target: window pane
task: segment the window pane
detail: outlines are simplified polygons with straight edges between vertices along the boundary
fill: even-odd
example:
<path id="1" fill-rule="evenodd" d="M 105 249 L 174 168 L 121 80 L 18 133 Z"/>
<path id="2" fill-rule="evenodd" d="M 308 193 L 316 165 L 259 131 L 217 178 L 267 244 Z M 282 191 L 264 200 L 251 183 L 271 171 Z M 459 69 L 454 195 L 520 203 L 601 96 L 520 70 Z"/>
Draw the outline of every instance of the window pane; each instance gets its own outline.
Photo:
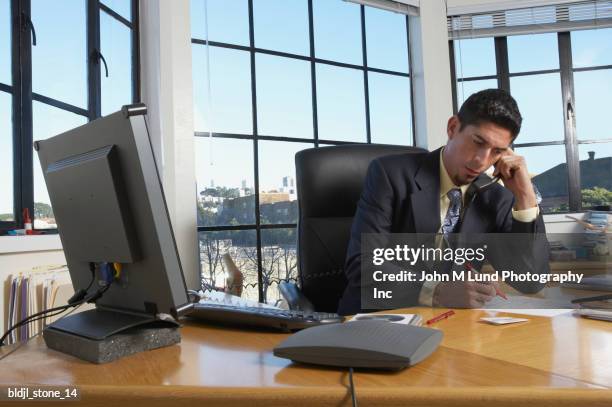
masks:
<path id="1" fill-rule="evenodd" d="M 101 4 L 102 3 L 107 6 L 121 16 L 130 21 L 131 21 L 131 14 L 132 16 L 131 10 L 132 0 L 101 0 Z"/>
<path id="2" fill-rule="evenodd" d="M 14 220 L 13 205 L 14 194 L 13 183 L 13 165 L 12 120 L 11 95 L 7 93 L 0 91 L 0 169 L 0 221 L 10 221 Z"/>
<path id="3" fill-rule="evenodd" d="M 86 8 L 84 0 L 59 0 L 51 2 L 47 0 L 32 0 L 32 21 L 36 29 L 37 37 L 37 46 L 32 47 L 32 91 L 83 108 L 87 108 L 87 99 Z"/>
<path id="4" fill-rule="evenodd" d="M 368 66 L 372 67 L 403 72 L 408 72 L 408 49 L 406 19 L 404 15 L 369 7 L 365 7 L 366 29 L 367 58 Z"/>
<path id="5" fill-rule="evenodd" d="M 247 0 L 191 0 L 191 29 L 193 38 L 202 39 L 206 39 L 206 18 L 208 21 L 208 36 L 211 41 L 215 41 L 240 45 L 249 45 L 249 30 L 248 7 Z M 206 4 L 208 9 L 204 10 Z"/>
<path id="6" fill-rule="evenodd" d="M 363 58 L 361 28 L 361 17 L 359 5 L 336 0 L 332 1 L 328 0 L 314 0 L 313 5 L 315 49 L 315 54 L 317 58 L 332 60 L 336 61 L 361 65 L 363 64 Z"/>
<path id="7" fill-rule="evenodd" d="M 496 79 L 489 79 L 487 80 L 463 81 L 457 83 L 457 99 L 458 107 L 459 109 L 466 99 L 472 94 L 482 90 L 496 88 L 498 87 L 498 83 Z"/>
<path id="8" fill-rule="evenodd" d="M 12 84 L 11 76 L 11 32 L 10 1 L 2 1 L 0 4 L 0 82 L 7 84 Z"/>
<path id="9" fill-rule="evenodd" d="M 410 79 L 408 78 L 370 72 L 368 75 L 370 110 L 370 116 L 371 138 L 373 143 L 408 145 L 412 145 L 412 134 L 410 92 Z"/>
<path id="10" fill-rule="evenodd" d="M 87 118 L 46 104 L 34 101 L 33 104 L 33 140 L 44 140 L 84 124 L 87 122 Z M 39 229 L 56 228 L 55 220 L 50 205 L 50 201 L 37 153 L 33 150 L 34 184 L 34 228 Z"/>
<path id="11" fill-rule="evenodd" d="M 256 234 L 254 230 L 239 231 L 199 232 L 201 272 L 202 285 L 213 285 L 221 289 L 225 288 L 226 284 L 225 278 L 226 266 L 223 260 L 223 254 L 228 253 L 236 266 L 241 272 L 243 276 L 242 291 L 241 297 L 257 301 L 259 297 L 258 292 Z"/>
<path id="12" fill-rule="evenodd" d="M 573 66 L 577 68 L 612 64 L 612 27 L 607 29 L 587 30 L 573 31 L 571 34 L 572 60 Z"/>
<path id="13" fill-rule="evenodd" d="M 540 192 L 543 199 L 540 206 L 544 212 L 568 211 L 568 186 L 567 182 L 568 178 L 567 173 L 565 146 L 561 145 L 554 145 L 552 146 L 540 146 L 534 147 L 516 148 L 515 152 L 525 158 L 529 172 L 532 176 L 532 180 Z"/>
<path id="14" fill-rule="evenodd" d="M 363 76 L 362 71 L 354 69 L 342 68 L 321 64 L 317 64 L 316 69 L 317 82 L 318 130 L 319 139 L 330 140 L 367 142 L 365 123 L 365 102 Z"/>
<path id="15" fill-rule="evenodd" d="M 102 91 L 101 106 L 103 116 L 121 109 L 121 106 L 132 103 L 132 63 L 131 30 L 123 24 L 111 17 L 105 12 L 100 12 L 101 35 L 101 52 L 104 56 L 108 65 L 108 77 L 105 76 L 105 71 L 103 65 L 100 66 L 101 72 L 101 87 Z"/>
<path id="16" fill-rule="evenodd" d="M 211 130 L 215 132 L 246 134 L 252 134 L 252 111 L 250 65 L 250 57 L 248 52 L 226 49 L 210 46 L 210 96 L 208 92 L 206 54 L 206 47 L 201 45 L 193 45 L 192 49 L 194 94 L 195 130 L 202 132 Z"/>
<path id="17" fill-rule="evenodd" d="M 258 133 L 262 135 L 266 135 L 288 137 L 313 138 L 312 99 L 312 94 L 310 62 L 268 55 L 256 54 Z"/>
<path id="18" fill-rule="evenodd" d="M 559 65 L 558 42 L 556 33 L 547 33 L 545 34 L 539 34 L 512 36 L 507 37 L 509 65 L 509 69 L 511 73 L 539 70 L 552 69 L 558 69 Z"/>
<path id="19" fill-rule="evenodd" d="M 297 223 L 298 215 L 295 167 L 295 154 L 303 149 L 314 148 L 314 144 L 288 142 L 266 141 L 261 140 L 258 145 L 259 161 L 260 212 L 262 224 Z"/>
<path id="20" fill-rule="evenodd" d="M 250 224 L 255 224 L 255 206 L 253 165 L 253 142 L 248 140 L 196 137 L 195 141 L 196 155 L 196 174 L 198 197 L 198 226 L 216 226 Z"/>
<path id="21" fill-rule="evenodd" d="M 609 121 L 610 110 L 608 103 L 602 103 L 602 97 L 612 95 L 612 70 L 596 70 L 598 71 L 575 72 L 574 77 L 576 108 L 576 124 L 577 136 L 580 140 L 603 139 L 612 139 L 612 130 L 610 130 Z"/>
<path id="22" fill-rule="evenodd" d="M 581 181 L 582 203 L 583 209 L 599 206 L 612 206 L 612 143 L 595 143 L 591 144 L 579 144 L 580 174 Z"/>
<path id="23" fill-rule="evenodd" d="M 262 276 L 264 296 L 264 301 L 270 304 L 274 304 L 279 299 L 283 298 L 278 288 L 278 283 L 282 281 L 297 281 L 297 268 L 296 231 L 294 228 L 288 229 L 270 229 L 261 231 L 262 247 Z"/>
<path id="24" fill-rule="evenodd" d="M 303 55 L 309 55 L 310 51 L 309 40 L 308 7 L 307 0 L 297 0 L 280 2 L 277 0 L 254 0 L 253 4 L 254 10 L 254 24 L 255 46 L 259 48 L 268 49 Z"/>
<path id="25" fill-rule="evenodd" d="M 453 41 L 454 49 L 456 76 L 458 78 L 491 75 L 496 75 L 496 62 L 494 40 L 493 38 L 479 38 L 477 39 L 465 39 Z"/>
<path id="26" fill-rule="evenodd" d="M 512 95 L 516 100 L 523 119 L 521 131 L 516 143 L 526 143 L 564 140 L 563 113 L 560 78 L 558 73 L 541 75 L 523 76 L 510 78 L 511 90 Z"/>

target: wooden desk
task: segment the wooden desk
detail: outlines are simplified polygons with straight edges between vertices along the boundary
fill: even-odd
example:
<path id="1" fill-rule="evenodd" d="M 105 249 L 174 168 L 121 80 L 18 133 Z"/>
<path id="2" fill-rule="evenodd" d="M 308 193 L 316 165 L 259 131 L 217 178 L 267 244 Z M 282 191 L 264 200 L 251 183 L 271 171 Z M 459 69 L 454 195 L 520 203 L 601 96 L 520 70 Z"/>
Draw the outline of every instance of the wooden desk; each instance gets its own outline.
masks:
<path id="1" fill-rule="evenodd" d="M 459 310 L 456 315 L 435 325 L 446 333 L 442 345 L 433 355 L 415 367 L 394 373 L 359 371 L 354 376 L 359 405 L 454 406 L 570 406 L 612 406 L 612 324 L 565 315 L 552 318 L 530 317 L 527 323 L 503 326 L 492 326 L 477 322 L 483 311 Z M 82 392 L 81 405 L 112 406 L 116 405 L 145 406 L 184 406 L 203 405 L 246 406 L 350 405 L 347 373 L 339 369 L 309 367 L 272 356 L 272 348 L 285 338 L 286 334 L 246 331 L 187 322 L 182 330 L 182 344 L 136 355 L 105 365 L 94 365 L 47 349 L 39 336 L 0 361 L 0 384 L 67 384 L 79 386 Z M 409 309 L 428 319 L 441 310 Z"/>

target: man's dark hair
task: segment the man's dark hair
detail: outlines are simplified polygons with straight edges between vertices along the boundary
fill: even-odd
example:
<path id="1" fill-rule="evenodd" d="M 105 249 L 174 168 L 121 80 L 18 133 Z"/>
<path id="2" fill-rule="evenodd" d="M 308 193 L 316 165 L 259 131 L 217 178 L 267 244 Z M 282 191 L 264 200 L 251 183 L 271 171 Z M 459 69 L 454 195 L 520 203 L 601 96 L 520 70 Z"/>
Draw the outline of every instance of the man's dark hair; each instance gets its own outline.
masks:
<path id="1" fill-rule="evenodd" d="M 508 92 L 500 89 L 486 89 L 473 94 L 463 103 L 457 115 L 461 123 L 461 129 L 468 125 L 478 125 L 484 122 L 490 122 L 511 131 L 513 141 L 516 138 L 520 130 L 522 122 L 522 118 L 515 100 Z"/>

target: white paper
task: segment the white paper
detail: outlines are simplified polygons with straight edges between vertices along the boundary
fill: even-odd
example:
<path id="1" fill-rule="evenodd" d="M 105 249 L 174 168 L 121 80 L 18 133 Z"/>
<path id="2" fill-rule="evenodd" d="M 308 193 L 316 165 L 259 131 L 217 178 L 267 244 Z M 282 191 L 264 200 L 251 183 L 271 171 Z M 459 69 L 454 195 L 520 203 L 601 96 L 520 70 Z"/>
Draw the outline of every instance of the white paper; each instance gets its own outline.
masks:
<path id="1" fill-rule="evenodd" d="M 483 317 L 479 320 L 495 325 L 501 325 L 510 324 L 529 321 L 528 320 L 528 319 L 523 318 L 505 317 Z"/>

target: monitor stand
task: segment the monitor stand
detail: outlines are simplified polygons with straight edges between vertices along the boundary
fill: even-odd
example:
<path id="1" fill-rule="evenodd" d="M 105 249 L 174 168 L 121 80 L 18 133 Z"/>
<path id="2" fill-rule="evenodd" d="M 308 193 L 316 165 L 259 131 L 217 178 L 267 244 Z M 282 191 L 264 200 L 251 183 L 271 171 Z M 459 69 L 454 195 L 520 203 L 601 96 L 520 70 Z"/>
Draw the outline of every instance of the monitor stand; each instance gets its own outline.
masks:
<path id="1" fill-rule="evenodd" d="M 98 309 L 92 309 L 64 317 L 45 328 L 43 335 L 47 347 L 95 363 L 106 363 L 139 352 L 172 345 L 180 342 L 179 324 L 172 320 L 160 320 L 149 314 L 141 314 L 127 313 Z"/>

